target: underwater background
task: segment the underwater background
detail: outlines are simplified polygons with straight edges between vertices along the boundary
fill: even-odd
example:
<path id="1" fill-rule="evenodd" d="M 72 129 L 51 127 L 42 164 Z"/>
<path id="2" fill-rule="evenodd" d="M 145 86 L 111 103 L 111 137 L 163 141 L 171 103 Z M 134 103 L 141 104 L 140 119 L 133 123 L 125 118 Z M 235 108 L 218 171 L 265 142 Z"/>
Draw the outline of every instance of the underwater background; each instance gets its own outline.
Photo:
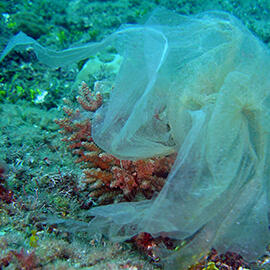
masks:
<path id="1" fill-rule="evenodd" d="M 0 64 L 0 149 L 0 269 L 163 269 L 154 248 L 162 242 L 169 249 L 179 249 L 179 245 L 168 239 L 153 239 L 149 234 L 141 235 L 126 243 L 112 243 L 99 235 L 94 238 L 82 229 L 75 233 L 62 226 L 57 218 L 89 221 L 90 217 L 85 216 L 84 212 L 94 206 L 123 201 L 138 201 L 145 198 L 150 199 L 155 192 L 160 191 L 173 163 L 175 156 L 138 162 L 122 163 L 98 149 L 91 141 L 90 122 L 91 114 L 108 98 L 121 61 L 115 54 L 114 47 L 93 57 L 91 65 L 87 65 L 87 59 L 66 67 L 50 68 L 40 63 L 31 49 L 23 51 L 13 50 Z M 43 46 L 55 50 L 59 50 L 101 40 L 118 29 L 121 24 L 132 24 L 143 23 L 155 8 L 163 7 L 184 15 L 196 14 L 208 10 L 222 10 L 234 15 L 238 18 L 261 40 L 269 47 L 270 41 L 270 1 L 232 0 L 225 1 L 215 0 L 204 1 L 120 0 L 116 1 L 64 0 L 12 1 L 0 1 L 0 50 L 3 50 L 11 37 L 21 31 L 38 41 Z M 230 253 L 220 255 L 213 249 L 210 255 L 189 269 L 258 269 L 267 267 L 268 256 L 252 264 L 245 262 L 238 254 Z M 103 95 L 103 102 L 99 96 L 99 90 Z M 123 180 L 126 176 L 130 181 Z"/>

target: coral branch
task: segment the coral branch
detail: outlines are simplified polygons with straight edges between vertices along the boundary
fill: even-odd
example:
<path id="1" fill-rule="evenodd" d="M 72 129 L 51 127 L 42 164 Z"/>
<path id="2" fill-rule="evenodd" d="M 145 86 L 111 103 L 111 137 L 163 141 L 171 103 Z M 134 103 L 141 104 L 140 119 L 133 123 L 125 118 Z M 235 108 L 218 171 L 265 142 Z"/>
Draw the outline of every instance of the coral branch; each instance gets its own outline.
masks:
<path id="1" fill-rule="evenodd" d="M 93 112 L 97 110 L 102 104 L 102 97 L 100 92 L 95 93 L 95 94 L 93 93 L 85 82 L 82 82 L 80 89 L 79 87 L 79 92 L 81 95 L 77 97 L 77 100 L 84 110 Z"/>

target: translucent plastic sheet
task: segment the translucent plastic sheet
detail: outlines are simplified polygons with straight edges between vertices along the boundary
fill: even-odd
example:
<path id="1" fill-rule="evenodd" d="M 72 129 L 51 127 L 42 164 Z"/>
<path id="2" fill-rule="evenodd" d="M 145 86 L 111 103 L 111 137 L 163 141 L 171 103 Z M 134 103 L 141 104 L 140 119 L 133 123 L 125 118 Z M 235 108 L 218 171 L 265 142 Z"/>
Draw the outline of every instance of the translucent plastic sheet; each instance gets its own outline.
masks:
<path id="1" fill-rule="evenodd" d="M 164 188 L 154 200 L 131 203 L 123 203 L 93 208 L 89 213 L 96 217 L 88 228 L 94 233 L 98 231 L 105 233 L 113 240 L 120 241 L 127 239 L 140 232 L 148 232 L 156 236 L 164 234 L 177 239 L 192 239 L 186 246 L 164 258 L 166 269 L 184 269 L 207 253 L 211 247 L 217 248 L 219 252 L 234 251 L 251 260 L 262 254 L 270 240 L 268 228 L 269 182 L 270 76 L 270 53 L 261 42 L 255 37 L 234 17 L 224 12 L 208 12 L 189 17 L 181 16 L 165 10 L 156 10 L 144 25 L 123 27 L 100 43 L 95 43 L 57 53 L 46 49 L 24 34 L 20 34 L 11 41 L 2 56 L 4 57 L 15 45 L 33 46 L 41 61 L 51 66 L 68 64 L 95 53 L 109 45 L 113 45 L 124 58 L 109 102 L 97 111 L 93 123 L 94 140 L 104 150 L 122 159 L 139 159 L 166 154 L 177 151 L 178 155 Z"/>

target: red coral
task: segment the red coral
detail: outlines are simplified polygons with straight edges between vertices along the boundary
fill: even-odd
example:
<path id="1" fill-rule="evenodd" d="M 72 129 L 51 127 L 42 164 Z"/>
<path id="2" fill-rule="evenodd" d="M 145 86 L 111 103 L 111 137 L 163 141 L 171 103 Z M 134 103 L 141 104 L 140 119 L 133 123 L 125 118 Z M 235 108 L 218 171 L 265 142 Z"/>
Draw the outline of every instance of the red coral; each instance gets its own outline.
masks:
<path id="1" fill-rule="evenodd" d="M 201 261 L 194 265 L 189 268 L 191 270 L 201 270 L 206 269 L 209 262 L 214 262 L 216 267 L 221 270 L 225 270 L 244 269 L 254 269 L 238 254 L 233 252 L 229 252 L 229 251 L 224 254 L 218 254 L 217 250 L 213 249 L 212 249 L 209 254 L 209 255 L 204 257 Z M 256 268 L 260 269 L 260 267 L 256 265 L 255 269 Z"/>
<path id="2" fill-rule="evenodd" d="M 30 270 L 37 269 L 38 265 L 38 260 L 36 256 L 34 251 L 30 253 L 26 253 L 23 248 L 22 248 L 20 252 L 12 251 L 13 255 L 15 256 L 18 261 L 18 262 L 20 265 L 21 269 L 28 270 Z"/>
<path id="3" fill-rule="evenodd" d="M 149 257 L 155 262 L 159 262 L 160 260 L 158 253 L 159 253 L 160 247 L 160 246 L 164 247 L 164 245 L 167 249 L 171 250 L 175 249 L 176 245 L 176 241 L 173 240 L 168 238 L 169 237 L 160 236 L 156 238 L 152 237 L 152 235 L 148 233 L 144 232 L 142 232 L 132 238 L 132 240 L 136 247 Z"/>
<path id="4" fill-rule="evenodd" d="M 79 87 L 80 96 L 77 97 L 77 100 L 84 110 L 93 112 L 97 110 L 102 104 L 102 97 L 100 92 L 93 93 L 85 82 L 82 82 L 80 89 Z"/>
<path id="5" fill-rule="evenodd" d="M 208 258 L 209 261 L 213 261 L 219 269 L 238 269 L 241 267 L 248 268 L 248 263 L 244 260 L 242 256 L 234 252 L 231 252 L 229 251 L 224 254 L 222 254 L 218 255 L 217 251 L 214 249 L 212 249 L 210 254 Z"/>
<path id="6" fill-rule="evenodd" d="M 157 245 L 157 241 L 151 236 L 151 234 L 143 232 L 133 237 L 132 239 L 137 247 L 139 249 L 153 260 L 157 263 L 160 259 L 156 254 L 154 250 Z"/>
<path id="7" fill-rule="evenodd" d="M 137 192 L 141 192 L 147 198 L 151 198 L 154 192 L 160 191 L 164 184 L 165 180 L 174 161 L 175 157 L 174 155 L 161 158 L 152 158 L 147 160 L 143 160 L 133 161 L 125 160 L 120 162 L 121 165 L 111 167 L 111 171 L 113 172 L 113 180 L 110 185 L 110 187 L 115 188 L 120 188 L 123 192 L 126 198 L 133 199 Z M 167 168 L 164 164 L 162 169 L 166 168 L 166 171 L 163 171 L 163 175 L 166 177 L 159 177 L 160 171 L 160 167 L 156 164 L 160 165 L 164 163 L 171 164 Z"/>
<path id="8" fill-rule="evenodd" d="M 15 201 L 14 194 L 11 190 L 6 189 L 3 185 L 0 184 L 0 200 L 1 200 L 7 203 L 7 204 L 11 203 Z"/>
<path id="9" fill-rule="evenodd" d="M 153 175 L 155 168 L 155 162 L 153 159 L 148 162 L 147 162 L 143 160 L 139 160 L 134 162 L 135 169 L 137 178 L 140 179 L 149 178 Z"/>
<path id="10" fill-rule="evenodd" d="M 0 202 L 1 200 L 8 204 L 14 202 L 15 200 L 13 191 L 10 190 L 5 187 L 4 185 L 6 181 L 5 178 L 5 173 L 6 169 L 4 164 L 0 163 Z"/>
<path id="11" fill-rule="evenodd" d="M 6 256 L 0 259 L 0 269 L 2 269 L 2 267 L 6 267 L 10 265 L 8 264 L 10 264 L 13 257 L 13 255 L 10 251 Z"/>
<path id="12" fill-rule="evenodd" d="M 125 170 L 118 167 L 113 167 L 112 169 L 113 177 L 114 175 L 113 180 L 110 185 L 110 187 L 115 188 L 120 188 L 123 192 L 125 196 L 129 196 L 132 192 L 138 189 L 138 185 L 134 176 L 133 174 L 128 171 L 125 171 Z"/>
<path id="13" fill-rule="evenodd" d="M 6 256 L 1 259 L 0 258 L 0 269 L 2 269 L 1 267 L 7 267 L 11 263 L 13 258 L 16 258 L 19 268 L 15 268 L 17 269 L 28 270 L 42 269 L 39 266 L 38 259 L 36 255 L 35 256 L 35 251 L 34 251 L 30 253 L 25 252 L 23 248 L 18 252 L 13 250 L 9 251 L 9 252 Z"/>
<path id="14" fill-rule="evenodd" d="M 80 109 L 72 109 L 70 103 L 68 107 L 63 107 L 66 114 L 66 118 L 55 121 L 62 129 L 61 133 L 65 136 L 62 140 L 68 143 L 68 148 L 78 157 L 76 162 L 83 164 L 83 171 L 85 178 L 82 182 L 86 184 L 84 191 L 89 190 L 89 197 L 97 199 L 100 204 L 111 202 L 113 198 L 119 200 L 131 200 L 139 193 L 143 194 L 145 198 L 151 198 L 154 192 L 160 191 L 163 186 L 175 159 L 175 155 L 171 155 L 163 158 L 153 158 L 146 160 L 131 161 L 127 160 L 120 160 L 113 156 L 103 152 L 100 148 L 95 145 L 91 136 L 91 114 L 102 104 L 102 98 L 98 95 L 94 96 L 86 84 L 82 83 L 79 91 L 80 95 L 77 99 L 82 108 Z M 85 113 L 89 114 L 85 118 Z M 122 193 L 122 198 L 118 196 Z"/>

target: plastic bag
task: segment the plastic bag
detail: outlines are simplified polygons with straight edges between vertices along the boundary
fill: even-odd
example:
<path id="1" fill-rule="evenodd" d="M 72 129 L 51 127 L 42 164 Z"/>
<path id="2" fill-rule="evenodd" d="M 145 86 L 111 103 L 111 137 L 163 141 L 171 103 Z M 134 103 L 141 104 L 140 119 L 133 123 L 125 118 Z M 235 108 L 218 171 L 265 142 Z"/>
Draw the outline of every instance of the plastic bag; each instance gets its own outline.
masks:
<path id="1" fill-rule="evenodd" d="M 171 151 L 178 151 L 178 157 L 163 189 L 155 200 L 137 203 L 119 204 L 97 208 L 90 211 L 97 218 L 93 222 L 99 229 L 103 228 L 114 240 L 126 239 L 140 232 L 148 232 L 155 236 L 165 235 L 178 239 L 193 239 L 177 253 L 167 254 L 166 265 L 169 270 L 178 266 L 184 269 L 204 255 L 214 246 L 219 252 L 234 251 L 251 260 L 262 254 L 269 241 L 268 219 L 269 145 L 269 115 L 270 63 L 269 52 L 234 16 L 221 12 L 208 12 L 191 17 L 178 16 L 163 10 L 154 14 L 146 24 L 160 32 L 160 38 L 146 38 L 141 45 L 130 50 L 126 57 L 126 61 L 117 78 L 115 91 L 112 95 L 109 103 L 98 111 L 94 125 L 94 139 L 96 143 L 110 153 L 124 159 L 137 158 L 145 158 L 155 155 L 164 155 Z M 131 79 L 130 74 L 136 74 Z M 154 117 L 158 111 L 159 117 Z"/>

